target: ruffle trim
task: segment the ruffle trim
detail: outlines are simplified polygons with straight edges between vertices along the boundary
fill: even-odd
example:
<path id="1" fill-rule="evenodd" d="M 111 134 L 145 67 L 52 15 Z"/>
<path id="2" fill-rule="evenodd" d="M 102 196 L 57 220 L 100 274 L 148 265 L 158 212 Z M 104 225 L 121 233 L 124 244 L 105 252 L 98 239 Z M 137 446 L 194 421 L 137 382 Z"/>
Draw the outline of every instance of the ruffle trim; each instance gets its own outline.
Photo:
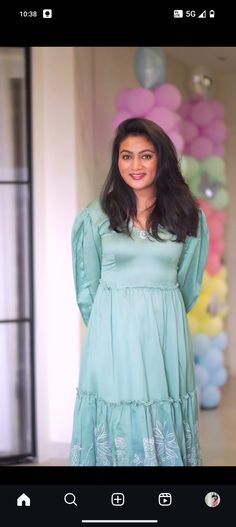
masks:
<path id="1" fill-rule="evenodd" d="M 145 401 L 139 400 L 123 400 L 116 402 L 107 401 L 96 394 L 87 391 L 81 390 L 77 387 L 77 397 L 88 397 L 92 399 L 100 402 L 106 405 L 113 406 L 122 406 L 127 405 L 138 406 L 142 406 L 149 407 L 153 405 L 160 405 L 168 403 L 175 404 L 183 404 L 186 400 L 194 398 L 197 396 L 197 389 L 194 389 L 193 391 L 183 395 L 179 399 L 174 399 L 170 397 L 168 399 L 158 400 Z"/>

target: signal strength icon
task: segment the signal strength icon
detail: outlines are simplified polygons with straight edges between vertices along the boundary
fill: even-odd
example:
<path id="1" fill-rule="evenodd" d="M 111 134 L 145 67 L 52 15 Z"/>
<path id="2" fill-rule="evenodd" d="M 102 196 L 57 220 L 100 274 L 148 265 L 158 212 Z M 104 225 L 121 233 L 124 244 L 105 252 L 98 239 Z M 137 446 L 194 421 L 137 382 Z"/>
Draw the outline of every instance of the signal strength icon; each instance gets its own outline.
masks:
<path id="1" fill-rule="evenodd" d="M 206 10 L 202 12 L 198 17 L 199 18 L 205 18 L 206 16 Z"/>

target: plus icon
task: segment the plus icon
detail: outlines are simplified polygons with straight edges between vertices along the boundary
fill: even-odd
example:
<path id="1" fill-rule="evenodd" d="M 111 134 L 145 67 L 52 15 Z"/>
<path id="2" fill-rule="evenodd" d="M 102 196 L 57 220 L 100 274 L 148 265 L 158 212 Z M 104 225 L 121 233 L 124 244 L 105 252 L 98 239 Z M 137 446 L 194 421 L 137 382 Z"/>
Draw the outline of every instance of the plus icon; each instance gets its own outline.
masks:
<path id="1" fill-rule="evenodd" d="M 123 506 L 125 501 L 125 497 L 123 493 L 113 493 L 111 496 L 111 502 L 113 506 Z"/>

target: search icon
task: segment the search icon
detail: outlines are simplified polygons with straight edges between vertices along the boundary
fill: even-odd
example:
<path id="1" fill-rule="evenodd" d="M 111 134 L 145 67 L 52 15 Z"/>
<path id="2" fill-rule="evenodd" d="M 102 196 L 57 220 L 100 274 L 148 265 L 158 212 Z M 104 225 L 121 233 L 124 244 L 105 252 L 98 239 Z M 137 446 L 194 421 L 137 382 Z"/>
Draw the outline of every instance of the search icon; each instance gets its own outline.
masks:
<path id="1" fill-rule="evenodd" d="M 72 493 L 67 493 L 66 495 L 65 493 L 64 499 L 65 503 L 70 505 L 73 504 L 76 506 L 77 506 L 76 499 L 75 495 Z"/>

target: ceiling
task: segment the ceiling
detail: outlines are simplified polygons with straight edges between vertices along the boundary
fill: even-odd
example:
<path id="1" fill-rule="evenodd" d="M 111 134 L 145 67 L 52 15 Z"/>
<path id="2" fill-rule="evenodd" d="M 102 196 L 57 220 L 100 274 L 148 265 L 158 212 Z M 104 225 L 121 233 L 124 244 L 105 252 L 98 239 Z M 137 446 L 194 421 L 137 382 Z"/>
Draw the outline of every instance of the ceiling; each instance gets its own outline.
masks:
<path id="1" fill-rule="evenodd" d="M 192 67 L 199 66 L 204 66 L 209 68 L 212 72 L 219 73 L 227 73 L 232 74 L 236 73 L 236 47 L 162 47 L 165 53 L 179 60 L 185 64 Z"/>

